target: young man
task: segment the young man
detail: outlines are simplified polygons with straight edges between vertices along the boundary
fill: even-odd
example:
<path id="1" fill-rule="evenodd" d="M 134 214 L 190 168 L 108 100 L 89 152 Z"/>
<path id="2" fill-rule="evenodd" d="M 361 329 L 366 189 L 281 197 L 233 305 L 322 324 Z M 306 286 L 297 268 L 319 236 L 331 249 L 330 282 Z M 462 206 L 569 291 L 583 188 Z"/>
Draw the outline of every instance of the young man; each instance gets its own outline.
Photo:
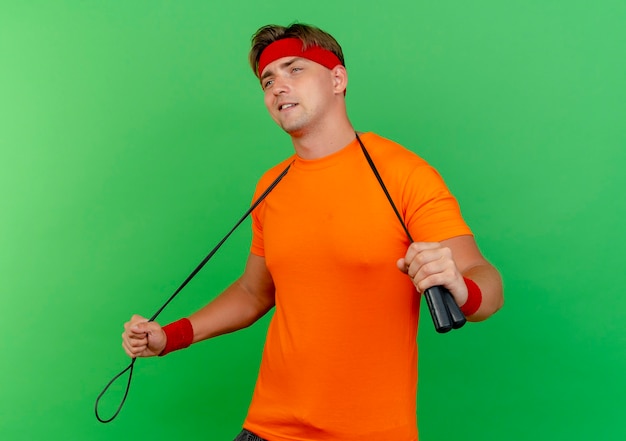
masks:
<path id="1" fill-rule="evenodd" d="M 244 427 L 237 440 L 301 441 L 306 440 L 367 440 L 406 441 L 417 440 L 416 402 L 417 358 L 416 336 L 421 292 L 435 285 L 445 286 L 471 321 L 484 320 L 503 306 L 502 283 L 497 270 L 482 257 L 454 199 L 435 170 L 410 151 L 373 133 L 356 133 L 346 114 L 345 94 L 348 78 L 340 46 L 330 35 L 314 27 L 298 24 L 287 27 L 269 26 L 259 29 L 253 38 L 249 61 L 263 88 L 265 104 L 272 118 L 291 138 L 296 154 L 267 172 L 259 182 L 255 197 L 262 193 L 288 165 L 287 175 L 253 212 L 253 237 L 251 251 L 243 274 L 229 288 L 195 314 L 164 327 L 135 315 L 125 326 L 122 345 L 130 358 L 162 355 L 196 342 L 247 327 L 275 306 L 275 312 L 269 327 L 259 375 Z M 365 156 L 361 142 L 371 157 L 414 242 L 410 241 Z"/>

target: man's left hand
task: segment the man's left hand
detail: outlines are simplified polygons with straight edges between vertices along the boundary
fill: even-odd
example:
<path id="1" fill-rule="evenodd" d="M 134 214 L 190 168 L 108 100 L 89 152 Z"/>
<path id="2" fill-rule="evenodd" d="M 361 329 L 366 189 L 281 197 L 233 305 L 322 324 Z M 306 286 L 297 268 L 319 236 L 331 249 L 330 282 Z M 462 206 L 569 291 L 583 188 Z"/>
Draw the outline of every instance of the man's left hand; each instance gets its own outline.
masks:
<path id="1" fill-rule="evenodd" d="M 466 302 L 468 294 L 466 285 L 462 275 L 454 261 L 450 248 L 444 246 L 437 242 L 414 242 L 409 247 L 404 257 L 399 259 L 397 263 L 398 268 L 410 277 L 418 292 L 422 293 L 427 289 L 434 286 L 444 286 L 451 292 L 457 304 L 462 305 Z"/>

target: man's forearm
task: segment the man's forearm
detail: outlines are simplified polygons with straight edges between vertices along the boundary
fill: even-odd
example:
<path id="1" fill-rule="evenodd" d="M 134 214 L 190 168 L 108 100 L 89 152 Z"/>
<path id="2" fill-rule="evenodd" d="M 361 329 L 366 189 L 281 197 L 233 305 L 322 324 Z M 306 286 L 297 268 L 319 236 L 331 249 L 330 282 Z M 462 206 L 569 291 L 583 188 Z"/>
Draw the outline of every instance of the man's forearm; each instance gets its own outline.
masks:
<path id="1" fill-rule="evenodd" d="M 466 318 L 470 321 L 481 321 L 486 319 L 500 309 L 503 305 L 503 288 L 501 276 L 497 270 L 491 265 L 487 263 L 472 267 L 463 273 L 463 276 L 474 281 L 480 289 L 482 296 L 482 301 L 478 310 L 473 314 Z"/>
<path id="2" fill-rule="evenodd" d="M 270 310 L 273 306 L 273 302 L 266 298 L 257 296 L 247 290 L 238 279 L 220 295 L 204 307 L 189 317 L 194 330 L 194 343 L 203 340 L 239 330 L 248 327 Z"/>

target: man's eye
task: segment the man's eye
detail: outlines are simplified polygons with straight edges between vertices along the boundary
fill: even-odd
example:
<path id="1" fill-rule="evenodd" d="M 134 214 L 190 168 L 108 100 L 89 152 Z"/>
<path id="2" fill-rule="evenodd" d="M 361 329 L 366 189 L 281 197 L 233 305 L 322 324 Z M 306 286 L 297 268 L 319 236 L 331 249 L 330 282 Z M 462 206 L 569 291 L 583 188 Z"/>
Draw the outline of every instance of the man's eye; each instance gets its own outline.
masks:
<path id="1" fill-rule="evenodd" d="M 292 67 L 292 72 L 302 71 L 301 70 L 303 69 L 300 67 Z"/>
<path id="2" fill-rule="evenodd" d="M 273 84 L 273 80 L 270 80 L 266 81 L 263 85 L 263 89 L 267 89 L 269 87 Z"/>

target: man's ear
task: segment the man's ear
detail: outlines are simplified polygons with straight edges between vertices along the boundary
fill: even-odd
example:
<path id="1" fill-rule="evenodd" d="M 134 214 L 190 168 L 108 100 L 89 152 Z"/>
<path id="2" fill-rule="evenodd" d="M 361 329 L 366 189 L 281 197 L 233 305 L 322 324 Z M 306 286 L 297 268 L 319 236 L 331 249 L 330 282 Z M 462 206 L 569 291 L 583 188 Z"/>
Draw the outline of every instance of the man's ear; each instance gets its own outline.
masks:
<path id="1" fill-rule="evenodd" d="M 345 89 L 346 91 L 348 81 L 348 77 L 347 72 L 345 67 L 341 65 L 336 65 L 331 71 L 333 83 L 334 92 L 340 94 L 345 94 Z"/>

